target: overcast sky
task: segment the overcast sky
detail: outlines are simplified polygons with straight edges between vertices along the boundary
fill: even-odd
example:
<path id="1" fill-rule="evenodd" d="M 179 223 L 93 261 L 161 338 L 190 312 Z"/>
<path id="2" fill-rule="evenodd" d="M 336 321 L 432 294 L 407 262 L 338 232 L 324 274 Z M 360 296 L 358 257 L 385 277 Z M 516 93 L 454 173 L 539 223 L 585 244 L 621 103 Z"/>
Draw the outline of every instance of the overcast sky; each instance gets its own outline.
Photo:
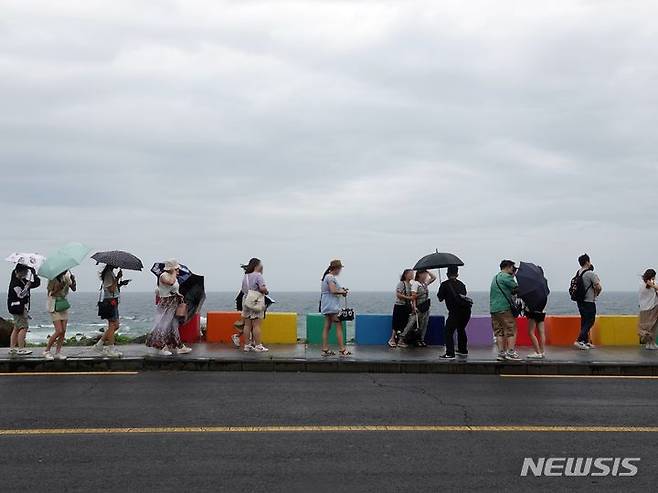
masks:
<path id="1" fill-rule="evenodd" d="M 486 288 L 503 257 L 543 264 L 554 290 L 566 291 L 579 254 L 589 251 L 608 290 L 636 290 L 640 272 L 658 265 L 658 116 L 658 7 L 654 1 L 325 1 L 56 1 L 0 0 L 0 168 L 2 172 L 0 253 L 24 250 L 45 253 L 68 240 L 82 241 L 97 250 L 128 249 L 147 263 L 173 256 L 207 277 L 208 290 L 236 290 L 240 281 L 239 264 L 254 255 L 263 259 L 270 290 L 317 290 L 321 274 L 330 258 L 341 258 L 346 266 L 342 283 L 355 290 L 393 290 L 401 270 L 436 248 L 458 254 L 466 263 L 462 277 L 473 290 Z M 95 266 L 91 260 L 77 270 L 82 290 L 96 290 Z M 139 290 L 152 289 L 154 277 L 148 272 L 132 275 Z M 12 266 L 5 262 L 0 271 L 7 278 Z"/>

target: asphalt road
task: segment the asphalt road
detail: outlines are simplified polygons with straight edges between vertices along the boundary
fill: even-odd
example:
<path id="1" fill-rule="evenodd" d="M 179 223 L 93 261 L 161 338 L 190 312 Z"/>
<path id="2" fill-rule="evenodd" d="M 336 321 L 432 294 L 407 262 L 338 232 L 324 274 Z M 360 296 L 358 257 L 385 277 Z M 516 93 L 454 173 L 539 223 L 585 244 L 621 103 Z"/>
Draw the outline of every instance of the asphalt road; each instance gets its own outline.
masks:
<path id="1" fill-rule="evenodd" d="M 524 426 L 621 427 L 658 427 L 655 408 L 658 379 L 597 379 L 505 378 L 496 376 L 243 373 L 149 372 L 122 376 L 0 376 L 0 491 L 195 491 L 416 491 L 589 491 L 650 491 L 658 478 L 658 432 L 564 432 L 517 429 Z M 519 476 L 525 457 L 641 458 L 637 477 L 532 478 Z M 452 431 L 351 431 L 345 428 L 330 431 L 296 430 L 278 431 L 240 429 L 231 433 L 197 430 L 191 433 L 181 429 L 190 427 L 357 426 L 447 426 L 470 427 Z M 37 429 L 54 429 L 67 433 L 18 434 Z M 482 426 L 505 427 L 505 431 L 480 431 Z M 106 432 L 74 433 L 88 429 L 113 428 Z M 118 433 L 117 428 L 134 428 L 134 433 Z"/>

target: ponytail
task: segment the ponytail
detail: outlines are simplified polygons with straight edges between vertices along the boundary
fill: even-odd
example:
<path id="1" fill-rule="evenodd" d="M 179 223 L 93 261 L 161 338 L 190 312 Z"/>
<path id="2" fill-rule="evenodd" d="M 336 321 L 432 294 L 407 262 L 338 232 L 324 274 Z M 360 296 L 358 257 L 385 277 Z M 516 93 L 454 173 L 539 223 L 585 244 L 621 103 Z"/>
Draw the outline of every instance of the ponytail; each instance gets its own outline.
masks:
<path id="1" fill-rule="evenodd" d="M 327 268 L 322 277 L 322 281 L 324 281 L 327 275 L 331 272 L 331 268 Z"/>

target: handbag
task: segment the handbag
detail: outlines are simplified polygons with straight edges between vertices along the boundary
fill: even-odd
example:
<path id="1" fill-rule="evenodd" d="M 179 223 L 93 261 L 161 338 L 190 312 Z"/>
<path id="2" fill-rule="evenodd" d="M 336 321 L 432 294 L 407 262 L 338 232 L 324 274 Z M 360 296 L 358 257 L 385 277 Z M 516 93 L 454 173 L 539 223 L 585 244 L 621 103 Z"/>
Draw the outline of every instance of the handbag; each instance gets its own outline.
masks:
<path id="1" fill-rule="evenodd" d="M 102 300 L 98 302 L 98 315 L 101 319 L 105 319 L 105 320 L 109 319 L 115 315 L 115 309 L 118 304 L 116 298 L 108 298 Z"/>
<path id="2" fill-rule="evenodd" d="M 338 320 L 341 322 L 353 321 L 355 318 L 355 313 L 354 309 L 347 307 L 347 296 L 345 296 L 345 307 L 341 309 L 337 316 Z"/>
<path id="3" fill-rule="evenodd" d="M 64 297 L 57 297 L 56 299 L 55 297 L 54 310 L 56 312 L 64 312 L 68 310 L 71 306 L 67 299 Z"/>
<path id="4" fill-rule="evenodd" d="M 175 312 L 175 316 L 179 318 L 186 318 L 188 313 L 188 305 L 184 301 L 178 304 Z"/>
<path id="5" fill-rule="evenodd" d="M 460 307 L 471 310 L 474 304 L 474 300 L 466 295 L 460 294 L 456 292 L 449 280 L 448 285 L 453 295 L 455 300 Z"/>
<path id="6" fill-rule="evenodd" d="M 249 290 L 247 294 L 243 300 L 243 306 L 252 311 L 257 312 L 261 312 L 265 311 L 265 295 L 259 291 L 253 290 Z"/>
<path id="7" fill-rule="evenodd" d="M 503 290 L 498 281 L 498 279 L 496 276 L 496 283 L 499 289 L 506 299 L 510 305 L 510 309 L 514 318 L 520 317 L 523 311 L 523 305 L 521 301 L 517 298 L 510 299 Z"/>

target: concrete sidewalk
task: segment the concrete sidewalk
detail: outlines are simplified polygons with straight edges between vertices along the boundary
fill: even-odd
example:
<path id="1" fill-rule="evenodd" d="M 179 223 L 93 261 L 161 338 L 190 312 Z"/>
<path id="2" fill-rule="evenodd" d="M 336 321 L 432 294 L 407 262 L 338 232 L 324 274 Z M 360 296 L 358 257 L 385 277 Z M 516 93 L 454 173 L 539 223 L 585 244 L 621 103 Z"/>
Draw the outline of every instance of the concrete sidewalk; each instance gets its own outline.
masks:
<path id="1" fill-rule="evenodd" d="M 638 347 L 607 347 L 584 352 L 566 347 L 548 347 L 545 361 L 497 362 L 494 348 L 474 348 L 467 359 L 460 359 L 450 362 L 439 360 L 443 348 L 393 349 L 377 346 L 349 346 L 354 355 L 347 357 L 323 357 L 318 346 L 298 345 L 272 345 L 268 353 L 245 353 L 228 345 L 196 344 L 192 353 L 182 356 L 162 357 L 155 351 L 140 345 L 121 346 L 124 357 L 120 359 L 100 358 L 88 347 L 64 347 L 65 361 L 45 361 L 41 356 L 42 348 L 34 348 L 34 354 L 28 357 L 9 357 L 6 349 L 0 350 L 0 372 L 119 371 L 168 370 L 209 371 L 366 372 L 377 373 L 421 373 L 577 375 L 658 376 L 658 351 L 647 351 Z M 528 348 L 521 348 L 519 352 L 523 358 L 530 352 Z"/>

